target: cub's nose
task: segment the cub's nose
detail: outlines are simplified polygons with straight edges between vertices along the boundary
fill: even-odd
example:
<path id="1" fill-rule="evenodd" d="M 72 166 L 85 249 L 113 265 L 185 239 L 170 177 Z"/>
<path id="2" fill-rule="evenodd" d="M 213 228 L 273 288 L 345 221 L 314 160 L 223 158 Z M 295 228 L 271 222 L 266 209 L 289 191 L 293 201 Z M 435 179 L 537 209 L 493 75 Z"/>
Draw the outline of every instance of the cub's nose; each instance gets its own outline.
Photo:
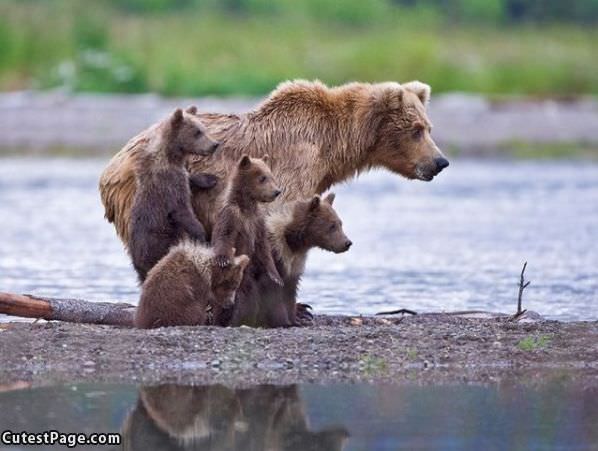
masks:
<path id="1" fill-rule="evenodd" d="M 353 244 L 351 240 L 347 240 L 345 243 L 345 248 L 348 250 L 352 245 Z"/>
<path id="2" fill-rule="evenodd" d="M 211 145 L 210 149 L 210 153 L 215 153 L 218 148 L 220 144 L 219 142 L 215 142 Z"/>
<path id="3" fill-rule="evenodd" d="M 449 166 L 449 162 L 446 158 L 442 157 L 438 157 L 440 158 L 435 158 L 434 161 L 436 165 L 437 169 L 438 172 L 442 171 L 445 168 Z"/>
<path id="4" fill-rule="evenodd" d="M 280 189 L 276 189 L 278 190 L 275 190 L 274 195 L 275 198 L 279 196 L 282 192 Z"/>

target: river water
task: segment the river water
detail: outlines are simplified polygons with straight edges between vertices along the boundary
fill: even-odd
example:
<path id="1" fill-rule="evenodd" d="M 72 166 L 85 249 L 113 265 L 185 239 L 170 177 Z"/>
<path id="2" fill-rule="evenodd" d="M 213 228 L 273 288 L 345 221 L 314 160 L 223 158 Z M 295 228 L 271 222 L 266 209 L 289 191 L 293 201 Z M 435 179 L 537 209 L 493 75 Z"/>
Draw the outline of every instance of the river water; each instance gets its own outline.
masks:
<path id="1" fill-rule="evenodd" d="M 47 431 L 120 434 L 120 446 L 103 446 L 94 449 L 164 450 L 396 451 L 401 450 L 596 450 L 598 445 L 598 390 L 561 378 L 525 385 L 510 381 L 486 385 L 442 385 L 438 386 L 361 384 L 266 386 L 247 387 L 236 389 L 219 385 L 205 386 L 162 385 L 150 386 L 91 384 L 67 385 L 12 391 L 0 393 L 0 422 L 3 431 L 39 433 Z M 57 449 L 49 446 L 17 447 L 5 449 Z"/>
<path id="2" fill-rule="evenodd" d="M 598 164 L 583 162 L 500 161 L 456 160 L 432 183 L 409 181 L 385 172 L 370 173 L 337 188 L 336 206 L 354 245 L 348 253 L 338 255 L 315 251 L 310 256 L 300 295 L 301 300 L 312 304 L 317 313 L 367 314 L 397 308 L 409 308 L 419 312 L 476 309 L 509 312 L 515 309 L 519 275 L 523 261 L 529 261 L 526 276 L 532 283 L 524 294 L 524 307 L 558 320 L 598 319 Z M 107 159 L 74 159 L 0 158 L 0 290 L 51 296 L 136 302 L 139 293 L 135 275 L 112 226 L 105 221 L 97 187 L 98 177 Z"/>

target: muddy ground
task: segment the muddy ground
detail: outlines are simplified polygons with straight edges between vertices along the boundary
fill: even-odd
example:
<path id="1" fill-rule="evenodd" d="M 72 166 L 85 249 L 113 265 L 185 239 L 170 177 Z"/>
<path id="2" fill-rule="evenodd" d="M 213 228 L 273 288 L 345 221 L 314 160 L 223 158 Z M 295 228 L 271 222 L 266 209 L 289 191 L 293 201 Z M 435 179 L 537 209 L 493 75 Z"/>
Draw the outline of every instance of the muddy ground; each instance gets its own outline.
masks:
<path id="1" fill-rule="evenodd" d="M 223 383 L 236 386 L 265 383 L 325 382 L 342 381 L 445 383 L 491 382 L 506 377 L 532 381 L 555 376 L 581 379 L 595 384 L 598 380 L 598 322 L 567 322 L 547 321 L 512 323 L 503 318 L 477 319 L 440 315 L 419 315 L 412 317 L 362 317 L 318 316 L 313 327 L 268 330 L 247 328 L 183 327 L 158 329 L 149 331 L 107 326 L 60 323 L 10 323 L 0 325 L 0 388 L 18 384 L 46 385 L 61 382 L 104 382 L 151 383 L 160 382 L 203 383 Z"/>

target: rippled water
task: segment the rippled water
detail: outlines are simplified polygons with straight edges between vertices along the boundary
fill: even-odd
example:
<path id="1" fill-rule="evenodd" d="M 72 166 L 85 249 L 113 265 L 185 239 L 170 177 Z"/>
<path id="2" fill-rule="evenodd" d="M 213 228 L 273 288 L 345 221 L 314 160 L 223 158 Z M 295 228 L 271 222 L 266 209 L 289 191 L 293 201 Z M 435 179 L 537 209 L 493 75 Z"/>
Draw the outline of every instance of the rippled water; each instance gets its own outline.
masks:
<path id="1" fill-rule="evenodd" d="M 120 433 L 123 445 L 95 449 L 162 450 L 256 450 L 315 451 L 477 450 L 592 450 L 598 445 L 598 390 L 569 382 L 562 378 L 531 387 L 509 382 L 486 386 L 458 385 L 439 386 L 351 385 L 316 385 L 260 386 L 237 389 L 220 386 L 191 386 L 171 385 L 136 387 L 132 385 L 74 385 L 20 390 L 0 393 L 0 422 L 2 430 L 36 432 Z M 37 446 L 30 449 L 55 449 L 48 446 Z"/>
<path id="2" fill-rule="evenodd" d="M 345 230 L 355 244 L 348 253 L 337 255 L 314 251 L 310 256 L 300 298 L 312 304 L 318 313 L 373 313 L 383 310 L 404 307 L 420 311 L 475 309 L 511 312 L 515 307 L 518 278 L 522 263 L 529 260 L 527 276 L 533 283 L 525 292 L 524 306 L 554 319 L 598 319 L 598 165 L 589 163 L 468 161 L 453 160 L 450 167 L 432 183 L 412 182 L 379 171 L 337 188 L 336 206 L 345 223 Z M 107 160 L 31 159 L 1 159 L 0 164 L 0 290 L 63 297 L 136 302 L 138 294 L 135 276 L 111 225 L 104 220 L 96 182 Z"/>

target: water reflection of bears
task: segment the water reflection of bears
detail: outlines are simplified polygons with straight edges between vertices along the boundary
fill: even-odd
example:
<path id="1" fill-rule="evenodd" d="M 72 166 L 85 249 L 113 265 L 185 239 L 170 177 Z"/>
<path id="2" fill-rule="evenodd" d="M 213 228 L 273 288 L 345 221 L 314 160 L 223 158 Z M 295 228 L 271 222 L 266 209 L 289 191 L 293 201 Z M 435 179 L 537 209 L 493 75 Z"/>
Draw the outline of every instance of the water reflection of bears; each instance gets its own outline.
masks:
<path id="1" fill-rule="evenodd" d="M 123 425 L 124 448 L 128 450 L 176 450 L 313 451 L 341 451 L 348 437 L 347 431 L 341 427 L 316 432 L 309 430 L 304 410 L 296 386 L 263 386 L 247 389 L 231 389 L 220 385 L 208 386 L 185 386 L 171 385 L 140 387 L 138 403 Z"/>

